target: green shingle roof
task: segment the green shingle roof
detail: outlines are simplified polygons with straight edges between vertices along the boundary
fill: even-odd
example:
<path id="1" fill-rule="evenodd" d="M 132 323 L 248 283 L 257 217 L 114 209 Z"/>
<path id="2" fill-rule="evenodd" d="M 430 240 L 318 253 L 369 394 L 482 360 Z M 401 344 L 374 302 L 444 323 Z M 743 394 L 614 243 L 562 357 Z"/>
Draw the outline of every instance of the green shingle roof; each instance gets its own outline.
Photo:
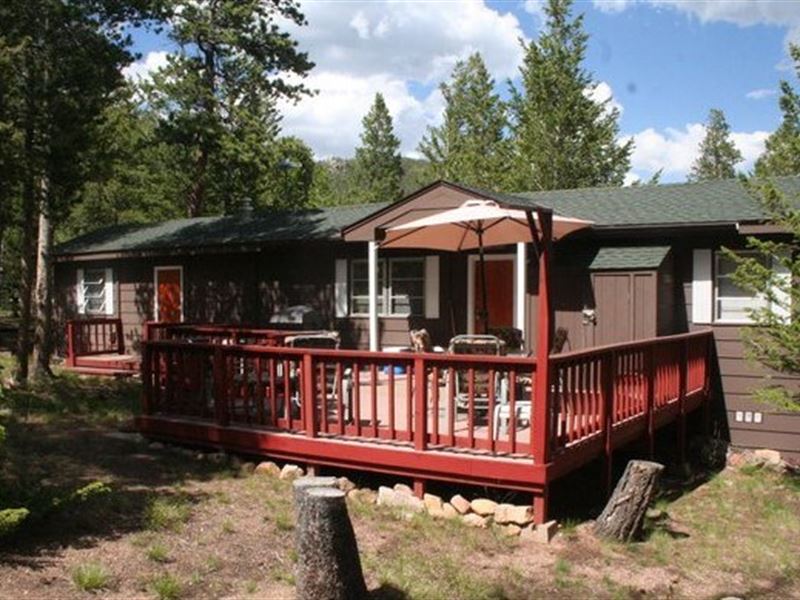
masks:
<path id="1" fill-rule="evenodd" d="M 594 255 L 589 265 L 589 270 L 638 269 L 657 269 L 661 264 L 670 250 L 670 246 L 653 246 L 651 247 L 608 247 L 600 248 Z"/>
<path id="2" fill-rule="evenodd" d="M 75 238 L 58 246 L 55 253 L 62 255 L 146 251 L 228 245 L 244 245 L 280 241 L 331 240 L 339 239 L 340 231 L 343 227 L 380 209 L 387 204 L 375 204 L 332 207 L 299 211 L 286 211 L 254 212 L 250 214 L 173 220 L 149 225 L 122 225 L 101 229 Z"/>
<path id="3" fill-rule="evenodd" d="M 725 223 L 760 221 L 766 218 L 758 202 L 737 178 L 717 181 L 649 186 L 588 188 L 572 190 L 516 193 L 512 195 L 523 202 L 546 206 L 563 215 L 593 221 L 597 227 L 614 227 Z M 782 177 L 774 179 L 774 183 L 795 203 L 800 195 L 800 177 Z"/>
<path id="4" fill-rule="evenodd" d="M 470 188 L 456 184 L 460 188 L 503 203 L 520 205 L 535 204 L 550 207 L 558 214 L 590 220 L 599 228 L 614 228 L 728 224 L 767 220 L 758 202 L 737 179 L 706 182 L 618 188 L 611 187 L 505 194 Z M 60 255 L 147 251 L 229 245 L 250 245 L 276 241 L 339 240 L 341 230 L 387 207 L 389 203 L 370 204 L 292 211 L 255 212 L 247 215 L 182 219 L 149 225 L 127 225 L 102 229 L 76 238 L 58 246 L 55 252 Z M 800 207 L 800 177 L 774 178 L 774 183 L 794 202 Z M 614 260 L 625 261 L 621 256 Z"/>

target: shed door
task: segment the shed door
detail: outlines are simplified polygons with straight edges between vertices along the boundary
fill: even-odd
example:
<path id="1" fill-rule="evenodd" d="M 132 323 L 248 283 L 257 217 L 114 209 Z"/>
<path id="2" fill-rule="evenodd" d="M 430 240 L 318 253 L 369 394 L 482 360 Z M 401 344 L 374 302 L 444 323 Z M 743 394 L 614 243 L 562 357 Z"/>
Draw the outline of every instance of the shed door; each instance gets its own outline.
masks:
<path id="1" fill-rule="evenodd" d="M 157 267 L 155 271 L 156 295 L 156 320 L 160 322 L 176 323 L 181 321 L 183 312 L 182 273 L 181 267 Z"/>
<path id="2" fill-rule="evenodd" d="M 586 337 L 596 346 L 652 337 L 656 335 L 656 317 L 657 301 L 655 272 L 619 273 L 615 271 L 605 273 L 594 273 L 592 277 L 596 307 L 595 311 L 596 317 L 592 334 Z"/>

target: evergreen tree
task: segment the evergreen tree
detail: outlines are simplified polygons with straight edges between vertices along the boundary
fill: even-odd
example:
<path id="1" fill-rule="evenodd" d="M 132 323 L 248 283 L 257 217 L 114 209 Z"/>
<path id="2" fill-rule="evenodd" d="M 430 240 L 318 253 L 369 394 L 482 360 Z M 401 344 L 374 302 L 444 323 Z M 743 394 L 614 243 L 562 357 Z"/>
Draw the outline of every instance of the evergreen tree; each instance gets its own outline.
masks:
<path id="1" fill-rule="evenodd" d="M 736 147 L 731 138 L 730 128 L 725 118 L 723 111 L 719 109 L 711 109 L 706 127 L 706 134 L 699 146 L 699 155 L 695 161 L 688 177 L 689 181 L 701 181 L 731 178 L 735 176 L 735 165 L 743 160 L 742 154 Z"/>
<path id="2" fill-rule="evenodd" d="M 430 175 L 436 179 L 445 179 L 488 189 L 503 190 L 510 157 L 509 144 L 505 137 L 507 122 L 504 103 L 494 91 L 494 81 L 490 76 L 481 55 L 477 52 L 467 59 L 456 64 L 449 83 L 444 83 L 440 86 L 445 102 L 444 121 L 440 127 L 430 127 L 418 148 L 430 163 Z"/>
<path id="3" fill-rule="evenodd" d="M 738 264 L 733 279 L 738 286 L 754 293 L 764 300 L 760 307 L 748 310 L 752 325 L 742 329 L 741 337 L 744 343 L 746 356 L 778 374 L 794 378 L 800 374 L 800 288 L 797 284 L 800 274 L 800 206 L 796 195 L 789 195 L 770 182 L 760 181 L 751 184 L 752 192 L 757 196 L 770 220 L 782 228 L 787 235 L 770 239 L 751 237 L 747 240 L 748 247 L 760 256 L 746 256 L 726 249 L 727 256 Z M 753 392 L 756 399 L 772 404 L 780 410 L 800 411 L 800 391 L 795 388 L 769 383 L 773 376 L 769 375 L 764 378 L 768 385 Z"/>
<path id="4" fill-rule="evenodd" d="M 355 177 L 360 201 L 369 202 L 395 201 L 402 196 L 402 184 L 403 170 L 401 157 L 399 152 L 400 140 L 394 135 L 392 119 L 382 95 L 378 93 L 370 110 L 362 121 L 361 146 L 356 149 L 355 164 Z"/>
<path id="5" fill-rule="evenodd" d="M 305 75 L 313 66 L 288 33 L 280 29 L 280 21 L 303 26 L 306 20 L 293 0 L 277 0 L 268 3 L 260 0 L 219 0 L 213 1 L 179 0 L 171 3 L 170 37 L 179 47 L 179 51 L 168 58 L 168 65 L 157 73 L 148 89 L 150 103 L 160 114 L 160 134 L 173 150 L 181 172 L 187 174 L 188 184 L 184 192 L 187 216 L 195 216 L 230 209 L 239 198 L 252 195 L 252 182 L 261 180 L 269 169 L 272 156 L 270 148 L 278 134 L 278 119 L 274 106 L 279 99 L 295 100 L 309 91 L 297 79 Z"/>
<path id="6" fill-rule="evenodd" d="M 755 164 L 755 174 L 761 177 L 789 175 L 800 175 L 800 94 L 786 81 L 780 81 L 781 94 L 779 105 L 783 115 L 781 124 L 777 130 L 770 135 L 766 142 L 765 151 Z M 790 49 L 790 55 L 794 61 L 796 74 L 800 78 L 800 45 L 791 44 Z"/>
<path id="7" fill-rule="evenodd" d="M 607 185 L 621 185 L 629 168 L 632 140 L 619 144 L 619 111 L 610 104 L 610 99 L 600 102 L 591 97 L 598 84 L 582 65 L 586 54 L 588 37 L 584 31 L 582 14 L 573 18 L 571 12 L 572 0 L 549 0 L 545 8 L 546 20 L 544 29 L 538 38 L 525 45 L 525 56 L 521 69 L 521 90 L 511 84 L 510 117 L 514 152 L 513 187 L 528 190 L 563 189 Z"/>

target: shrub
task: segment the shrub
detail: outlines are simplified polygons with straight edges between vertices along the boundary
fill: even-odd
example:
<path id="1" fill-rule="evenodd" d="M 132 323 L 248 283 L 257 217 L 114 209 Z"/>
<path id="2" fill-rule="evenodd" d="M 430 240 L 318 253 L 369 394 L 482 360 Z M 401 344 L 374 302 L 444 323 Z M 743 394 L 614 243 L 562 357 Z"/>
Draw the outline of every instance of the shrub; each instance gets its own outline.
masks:
<path id="1" fill-rule="evenodd" d="M 101 565 L 97 563 L 90 563 L 77 566 L 72 572 L 72 578 L 73 582 L 80 590 L 87 591 L 95 591 L 105 589 L 108 587 L 111 577 L 107 570 Z"/>
<path id="2" fill-rule="evenodd" d="M 191 509 L 186 499 L 179 497 L 159 497 L 150 501 L 145 512 L 145 523 L 148 528 L 154 530 L 164 530 L 179 531 L 183 524 L 187 522 L 191 514 Z"/>
<path id="3" fill-rule="evenodd" d="M 180 597 L 182 590 L 181 584 L 176 578 L 169 574 L 166 573 L 154 578 L 151 582 L 151 588 L 152 590 L 160 600 L 175 600 Z"/>

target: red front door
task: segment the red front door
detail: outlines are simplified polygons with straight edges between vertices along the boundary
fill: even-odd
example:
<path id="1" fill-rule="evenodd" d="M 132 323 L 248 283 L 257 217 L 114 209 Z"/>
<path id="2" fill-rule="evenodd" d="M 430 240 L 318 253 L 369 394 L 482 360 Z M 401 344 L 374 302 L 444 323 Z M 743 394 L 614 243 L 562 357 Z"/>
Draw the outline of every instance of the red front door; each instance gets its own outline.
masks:
<path id="1" fill-rule="evenodd" d="M 157 315 L 156 316 L 157 321 L 162 322 L 176 323 L 182 321 L 182 273 L 180 268 L 160 268 L 156 270 Z"/>
<path id="2" fill-rule="evenodd" d="M 506 327 L 513 327 L 514 321 L 514 261 L 510 259 L 485 260 L 487 309 L 489 326 L 493 328 Z M 481 317 L 483 302 L 481 273 L 480 261 L 474 261 L 474 291 L 474 333 L 481 333 L 485 331 Z"/>

